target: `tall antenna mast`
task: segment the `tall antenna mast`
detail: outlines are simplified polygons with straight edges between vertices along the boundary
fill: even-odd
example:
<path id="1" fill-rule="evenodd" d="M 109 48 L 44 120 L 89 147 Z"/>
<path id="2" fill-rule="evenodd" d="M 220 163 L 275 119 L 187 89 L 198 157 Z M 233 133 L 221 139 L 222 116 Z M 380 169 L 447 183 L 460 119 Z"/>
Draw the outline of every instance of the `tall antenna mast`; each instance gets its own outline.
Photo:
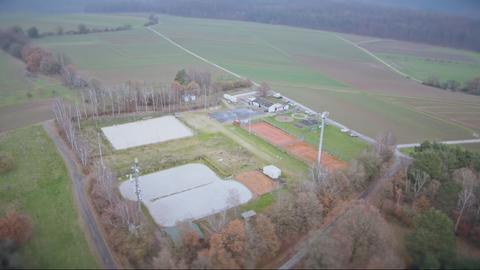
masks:
<path id="1" fill-rule="evenodd" d="M 134 164 L 131 169 L 132 171 L 132 176 L 134 177 L 135 189 L 135 193 L 137 198 L 138 210 L 141 211 L 141 190 L 139 185 L 139 181 L 140 169 L 138 164 L 138 160 L 136 157 L 134 160 Z"/>

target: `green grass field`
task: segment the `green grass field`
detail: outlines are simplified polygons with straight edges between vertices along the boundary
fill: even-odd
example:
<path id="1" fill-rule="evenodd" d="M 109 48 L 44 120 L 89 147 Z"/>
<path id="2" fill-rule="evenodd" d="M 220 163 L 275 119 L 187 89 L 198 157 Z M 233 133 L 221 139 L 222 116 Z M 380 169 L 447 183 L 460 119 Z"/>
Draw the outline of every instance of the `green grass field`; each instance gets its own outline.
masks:
<path id="1" fill-rule="evenodd" d="M 343 133 L 337 128 L 329 125 L 325 127 L 324 138 L 324 149 L 337 158 L 345 161 L 349 161 L 356 158 L 364 150 L 368 147 L 367 143 L 357 138 L 352 138 L 347 134 Z M 320 129 L 316 126 L 299 128 L 294 125 L 300 124 L 300 120 L 296 119 L 292 122 L 279 122 L 273 116 L 264 118 L 263 120 L 306 142 L 311 145 L 317 146 L 319 142 Z"/>
<path id="2" fill-rule="evenodd" d="M 30 216 L 33 224 L 33 233 L 32 238 L 20 252 L 22 265 L 27 268 L 95 268 L 99 267 L 89 248 L 83 231 L 79 224 L 79 217 L 74 205 L 71 184 L 66 168 L 54 145 L 41 126 L 31 126 L 0 135 L 0 151 L 10 152 L 14 156 L 16 163 L 16 169 L 0 176 L 0 211 L 2 215 L 10 209 L 15 209 Z"/>
<path id="3" fill-rule="evenodd" d="M 20 60 L 16 59 L 4 52 L 0 50 L 0 107 L 10 105 L 47 99 L 59 96 L 62 96 L 73 100 L 74 93 L 69 89 L 63 87 L 59 81 L 46 77 L 40 75 L 36 78 L 29 78 L 25 76 L 26 72 L 24 64 Z"/>
<path id="4" fill-rule="evenodd" d="M 469 54 L 476 62 L 471 63 L 447 61 L 443 60 L 426 60 L 426 58 L 405 55 L 381 53 L 376 54 L 377 56 L 390 63 L 394 63 L 401 71 L 423 81 L 425 81 L 431 77 L 437 77 L 440 81 L 455 80 L 461 83 L 462 85 L 466 82 L 480 76 L 480 55 L 475 53 L 469 53 L 465 52 L 465 54 Z"/>

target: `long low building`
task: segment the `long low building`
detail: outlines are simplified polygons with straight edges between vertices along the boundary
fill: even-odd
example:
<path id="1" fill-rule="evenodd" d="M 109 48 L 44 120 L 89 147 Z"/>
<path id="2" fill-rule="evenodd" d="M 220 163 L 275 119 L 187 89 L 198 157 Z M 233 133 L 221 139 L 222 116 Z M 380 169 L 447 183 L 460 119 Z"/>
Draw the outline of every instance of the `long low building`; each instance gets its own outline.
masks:
<path id="1" fill-rule="evenodd" d="M 263 108 L 265 111 L 270 112 L 274 112 L 288 110 L 290 105 L 286 104 L 274 103 L 266 99 L 262 98 L 256 98 L 250 101 L 249 100 L 249 105 L 260 108 Z"/>

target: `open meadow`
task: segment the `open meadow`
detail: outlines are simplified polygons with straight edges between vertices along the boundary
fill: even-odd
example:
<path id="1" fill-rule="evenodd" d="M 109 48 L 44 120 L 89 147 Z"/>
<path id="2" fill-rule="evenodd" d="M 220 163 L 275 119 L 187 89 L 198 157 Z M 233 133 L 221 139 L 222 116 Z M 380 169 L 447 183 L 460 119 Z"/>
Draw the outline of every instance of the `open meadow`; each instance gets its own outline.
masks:
<path id="1" fill-rule="evenodd" d="M 33 77 L 28 77 L 25 69 L 25 65 L 19 60 L 0 50 L 0 132 L 29 125 L 50 119 L 53 117 L 51 110 L 52 99 L 56 97 L 63 97 L 70 100 L 74 99 L 74 95 L 73 91 L 63 86 L 58 80 L 41 75 L 37 75 Z"/>
<path id="2" fill-rule="evenodd" d="M 80 223 L 79 218 L 74 202 L 71 184 L 67 170 L 53 143 L 49 138 L 41 126 L 32 126 L 0 134 L 0 151 L 12 153 L 17 168 L 0 176 L 0 216 L 15 208 L 18 212 L 28 214 L 32 220 L 33 230 L 32 237 L 26 245 L 20 249 L 21 260 L 26 268 L 94 268 L 98 267 L 95 257 L 91 252 Z"/>

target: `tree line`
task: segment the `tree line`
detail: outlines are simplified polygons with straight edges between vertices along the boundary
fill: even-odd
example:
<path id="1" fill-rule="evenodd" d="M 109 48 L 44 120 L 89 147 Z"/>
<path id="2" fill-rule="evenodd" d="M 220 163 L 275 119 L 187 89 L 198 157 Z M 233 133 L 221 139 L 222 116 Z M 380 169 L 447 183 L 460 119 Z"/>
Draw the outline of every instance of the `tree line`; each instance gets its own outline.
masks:
<path id="1" fill-rule="evenodd" d="M 455 236 L 460 237 L 474 245 L 478 246 L 480 242 L 480 154 L 466 150 L 460 147 L 429 142 L 425 142 L 415 148 L 411 155 L 413 161 L 409 164 L 405 164 L 404 169 L 398 174 L 393 177 L 391 183 L 386 185 L 380 208 L 386 216 L 391 217 L 402 225 L 412 229 L 412 233 L 406 234 L 406 244 L 413 264 L 409 267 L 426 269 L 437 268 L 479 268 L 480 262 L 467 259 L 457 253 Z"/>
<path id="2" fill-rule="evenodd" d="M 99 2 L 87 5 L 86 11 L 95 12 L 156 12 L 182 16 L 249 21 L 264 23 L 278 24 L 371 36 L 424 43 L 479 51 L 480 47 L 480 19 L 420 11 L 370 4 L 363 2 L 327 0 L 323 1 L 301 0 L 292 2 L 287 0 L 247 0 L 243 1 L 229 0 L 208 0 L 152 1 L 137 1 L 125 0 L 123 1 L 113 1 Z"/>
<path id="3" fill-rule="evenodd" d="M 441 89 L 448 90 L 456 92 L 456 91 L 460 91 L 469 94 L 476 95 L 480 95 L 480 77 L 475 78 L 469 81 L 465 82 L 463 86 L 462 85 L 462 84 L 455 80 L 447 80 L 443 82 L 437 77 L 429 77 L 425 82 L 424 80 L 423 84 Z"/>
<path id="4" fill-rule="evenodd" d="M 27 29 L 27 33 L 30 38 L 39 38 L 51 36 L 74 35 L 86 34 L 93 33 L 112 32 L 130 30 L 132 27 L 128 24 L 121 26 L 113 27 L 95 28 L 97 27 L 91 28 L 88 27 L 84 24 L 80 24 L 77 26 L 77 30 L 66 30 L 61 26 L 57 26 L 54 32 L 50 31 L 45 32 L 41 32 L 38 28 L 34 26 Z"/>

